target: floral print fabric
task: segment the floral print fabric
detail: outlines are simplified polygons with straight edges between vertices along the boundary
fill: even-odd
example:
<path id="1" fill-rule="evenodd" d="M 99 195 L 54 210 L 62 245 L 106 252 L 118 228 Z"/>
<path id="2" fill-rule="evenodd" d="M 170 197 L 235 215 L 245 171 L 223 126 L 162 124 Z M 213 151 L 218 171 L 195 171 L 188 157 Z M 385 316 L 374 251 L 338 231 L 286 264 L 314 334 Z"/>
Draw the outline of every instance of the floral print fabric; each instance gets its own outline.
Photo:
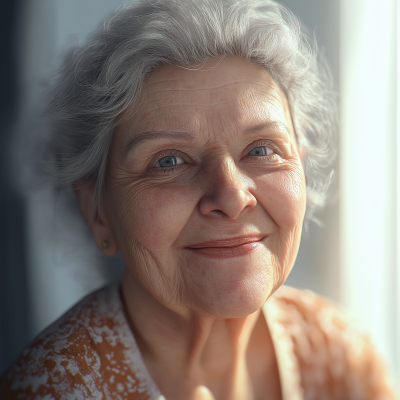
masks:
<path id="1" fill-rule="evenodd" d="M 42 333 L 24 350 L 19 358 L 0 379 L 0 399 L 55 400 L 62 399 L 165 400 L 147 370 L 125 316 L 122 303 L 117 286 L 108 286 L 86 297 Z M 351 328 L 337 307 L 330 302 L 311 292 L 282 286 L 264 305 L 263 311 L 273 339 L 279 369 L 283 400 L 391 400 L 396 398 L 390 388 L 384 366 L 369 341 Z"/>

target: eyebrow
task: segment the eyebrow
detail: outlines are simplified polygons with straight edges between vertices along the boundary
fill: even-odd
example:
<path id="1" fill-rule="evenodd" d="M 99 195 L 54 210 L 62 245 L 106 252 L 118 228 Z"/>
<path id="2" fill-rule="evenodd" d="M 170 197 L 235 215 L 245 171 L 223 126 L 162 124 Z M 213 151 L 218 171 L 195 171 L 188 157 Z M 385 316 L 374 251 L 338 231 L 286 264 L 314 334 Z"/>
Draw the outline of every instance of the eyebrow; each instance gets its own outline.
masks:
<path id="1" fill-rule="evenodd" d="M 130 140 L 128 142 L 125 147 L 125 157 L 130 150 L 141 143 L 154 140 L 161 139 L 159 138 L 168 139 L 185 140 L 187 141 L 195 139 L 196 137 L 195 133 L 180 131 L 147 131 L 139 134 Z"/>
<path id="2" fill-rule="evenodd" d="M 248 134 L 257 132 L 265 129 L 272 128 L 277 128 L 280 130 L 282 130 L 290 136 L 290 131 L 287 125 L 279 121 L 270 121 L 262 123 L 259 124 L 246 129 L 244 134 Z"/>
<path id="3" fill-rule="evenodd" d="M 193 140 L 197 137 L 194 133 L 190 132 L 182 131 L 147 131 L 140 133 L 130 140 L 128 142 L 125 147 L 125 156 L 135 147 L 142 143 L 155 140 L 161 139 L 168 139 L 183 140 L 188 141 Z M 273 128 L 277 128 L 283 129 L 289 136 L 290 134 L 289 128 L 283 123 L 278 121 L 268 121 L 270 122 L 261 123 L 246 129 L 243 133 L 248 134 L 254 133 L 264 129 Z"/>

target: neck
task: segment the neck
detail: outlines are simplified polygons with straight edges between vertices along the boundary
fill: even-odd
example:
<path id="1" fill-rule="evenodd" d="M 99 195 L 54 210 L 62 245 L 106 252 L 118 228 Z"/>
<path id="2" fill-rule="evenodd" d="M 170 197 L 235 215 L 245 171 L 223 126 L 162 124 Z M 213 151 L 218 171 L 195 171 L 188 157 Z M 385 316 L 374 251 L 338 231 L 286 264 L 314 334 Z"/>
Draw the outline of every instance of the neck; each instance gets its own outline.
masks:
<path id="1" fill-rule="evenodd" d="M 183 308 L 172 311 L 153 298 L 130 274 L 125 273 L 122 283 L 122 290 L 128 316 L 133 331 L 145 363 L 150 373 L 163 393 L 170 392 L 174 388 L 166 388 L 173 382 L 179 382 L 188 398 L 207 398 L 203 392 L 209 388 L 216 397 L 223 398 L 250 398 L 249 393 L 251 385 L 248 364 L 252 338 L 257 337 L 256 332 L 261 320 L 259 311 L 242 318 L 225 319 L 202 314 L 197 311 Z M 200 397 L 187 394 L 197 391 L 203 393 Z M 180 398 L 176 392 L 170 398 Z M 223 395 L 217 395 L 222 391 Z"/>

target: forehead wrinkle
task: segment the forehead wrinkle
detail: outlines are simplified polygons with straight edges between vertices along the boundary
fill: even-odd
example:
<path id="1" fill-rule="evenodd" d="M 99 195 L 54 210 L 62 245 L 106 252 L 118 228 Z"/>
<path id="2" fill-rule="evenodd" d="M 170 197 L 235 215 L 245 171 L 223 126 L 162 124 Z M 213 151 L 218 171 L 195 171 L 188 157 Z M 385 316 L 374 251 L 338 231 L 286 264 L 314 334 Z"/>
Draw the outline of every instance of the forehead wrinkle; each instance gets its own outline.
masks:
<path id="1" fill-rule="evenodd" d="M 285 114 L 285 107 L 280 102 L 274 101 L 275 102 L 267 101 L 269 102 L 263 101 L 255 101 L 253 105 L 247 106 L 246 110 L 250 110 L 252 116 L 256 115 L 264 119 L 275 120 L 282 120 L 283 123 L 287 122 Z"/>
<path id="2" fill-rule="evenodd" d="M 256 100 L 258 104 L 260 101 L 264 102 L 270 99 L 275 100 L 269 104 L 274 105 L 274 108 L 284 108 L 279 95 L 272 95 L 272 93 L 258 93 L 262 95 L 263 99 L 256 98 L 253 91 L 249 93 L 241 93 L 236 96 L 230 96 L 229 100 L 223 101 L 214 102 L 214 103 L 207 102 L 207 104 L 201 103 L 196 102 L 197 99 L 188 99 L 193 101 L 193 103 L 168 103 L 164 105 L 146 110 L 141 111 L 148 112 L 154 112 L 161 108 L 170 107 L 185 107 L 196 106 L 208 108 L 226 104 L 231 103 L 235 103 L 241 106 L 248 107 L 247 103 L 248 99 Z M 152 103 L 161 101 L 168 100 L 168 97 L 152 98 L 146 97 L 141 103 L 142 107 L 146 106 Z"/>
<path id="3" fill-rule="evenodd" d="M 182 111 L 181 114 L 190 114 L 191 116 L 190 123 L 187 125 L 191 125 L 194 121 L 196 126 L 198 123 L 198 116 L 192 113 L 193 112 Z M 163 116 L 171 117 L 171 114 L 166 112 L 165 113 L 159 114 L 158 113 L 158 117 L 165 117 Z M 150 118 L 154 118 L 154 117 L 150 115 L 141 119 L 141 123 L 142 123 L 148 119 Z"/>
<path id="4" fill-rule="evenodd" d="M 145 122 L 150 118 L 161 118 L 178 112 L 185 115 L 190 114 L 193 118 L 200 110 L 191 110 L 187 111 L 187 107 L 197 107 L 204 110 L 203 111 L 230 103 L 234 103 L 234 108 L 228 109 L 223 114 L 233 115 L 238 116 L 236 126 L 243 125 L 243 117 L 247 116 L 251 119 L 266 120 L 275 120 L 280 117 L 285 121 L 281 123 L 287 133 L 287 128 L 284 122 L 289 122 L 286 117 L 285 107 L 286 103 L 283 98 L 281 90 L 268 74 L 266 79 L 261 79 L 257 82 L 253 80 L 251 81 L 234 81 L 221 85 L 205 88 L 192 88 L 166 89 L 143 92 L 144 97 L 141 103 L 141 114 L 146 117 L 140 121 Z M 189 103 L 196 100 L 189 96 L 189 102 L 168 104 L 169 101 L 179 96 L 181 92 L 185 92 L 189 93 L 210 91 L 211 93 L 215 89 L 219 92 L 224 93 L 223 88 L 229 86 L 232 90 L 225 91 L 225 96 L 231 95 L 229 100 L 210 104 L 210 102 L 197 104 Z M 166 79 L 149 83 L 152 85 L 156 83 L 168 81 L 171 82 L 181 81 L 178 79 Z M 151 109 L 151 104 L 158 103 L 165 103 Z M 253 111 L 249 117 L 249 110 Z M 172 113 L 169 109 L 175 108 Z M 171 92 L 173 96 L 168 96 Z M 143 108 L 149 108 L 145 111 Z M 160 109 L 161 113 L 157 114 Z"/>
<path id="5" fill-rule="evenodd" d="M 239 129 L 239 125 L 250 125 L 243 121 L 243 115 L 249 115 L 245 112 L 249 109 L 256 112 L 255 118 L 262 121 L 253 127 L 244 130 L 250 130 L 253 132 L 262 128 L 266 129 L 275 126 L 282 128 L 284 132 L 290 135 L 290 130 L 286 123 L 288 122 L 286 119 L 282 103 L 280 102 L 269 103 L 269 107 L 266 107 L 258 101 L 256 106 L 250 105 L 245 101 L 241 101 L 245 107 L 243 108 L 239 105 L 221 114 L 215 115 L 214 117 L 228 118 L 232 121 L 229 116 L 233 114 L 238 116 L 235 125 Z M 159 118 L 166 116 L 171 117 L 171 113 L 167 108 L 177 106 L 181 109 L 175 110 L 182 114 L 189 114 L 192 118 L 199 119 L 199 114 L 204 112 L 200 110 L 195 110 L 198 112 L 186 111 L 185 109 L 187 105 L 175 104 L 158 107 L 147 112 L 148 115 L 141 120 L 143 122 L 150 118 L 154 118 L 153 112 L 163 109 L 165 111 L 156 115 Z M 207 109 L 211 107 L 217 107 L 214 105 L 209 105 L 201 104 L 197 106 Z M 201 117 L 201 120 L 205 119 L 208 120 L 207 114 Z M 222 105 L 230 102 L 233 100 L 228 100 L 228 101 L 217 104 Z M 254 113 L 250 114 L 250 119 L 254 119 Z M 276 117 L 280 117 L 284 119 L 284 121 L 277 120 Z M 265 120 L 269 120 L 266 123 Z M 183 125 L 188 125 L 187 123 Z"/>
<path id="6" fill-rule="evenodd" d="M 176 104 L 178 103 L 163 105 L 149 109 L 142 113 L 142 122 L 143 122 L 150 118 L 161 118 L 166 116 L 173 118 L 173 114 L 179 113 L 180 114 L 190 115 L 194 117 L 198 114 L 202 114 L 207 110 L 211 108 L 217 108 L 229 103 L 233 103 L 233 107 L 225 110 L 221 115 L 219 112 L 218 116 L 229 118 L 233 115 L 237 117 L 238 122 L 248 118 L 253 119 L 257 119 L 279 121 L 275 118 L 282 119 L 281 124 L 286 127 L 287 120 L 281 103 L 272 102 L 267 103 L 258 101 L 257 104 L 249 104 L 245 101 L 236 102 L 233 100 L 226 100 L 228 101 L 217 102 L 210 104 Z M 193 106 L 198 107 L 198 109 L 194 111 L 190 109 Z M 251 110 L 250 115 L 247 111 Z M 208 115 L 204 115 L 202 118 L 206 117 Z M 160 110 L 163 112 L 156 112 Z"/>
<path id="7" fill-rule="evenodd" d="M 227 100 L 227 101 L 209 104 L 201 104 L 197 103 L 189 104 L 180 104 L 182 103 L 172 104 L 162 105 L 155 108 L 153 108 L 146 113 L 148 113 L 155 112 L 160 109 L 164 109 L 172 107 L 182 107 L 183 109 L 189 107 L 195 106 L 207 108 L 219 106 L 233 102 L 233 100 Z M 180 110 L 179 110 L 179 112 L 184 112 Z M 163 114 L 157 114 L 161 116 Z"/>
<path id="8" fill-rule="evenodd" d="M 271 119 L 275 120 L 277 117 L 284 118 L 285 122 L 287 122 L 285 116 L 285 105 L 279 97 L 272 96 L 267 94 L 261 96 L 261 99 L 258 94 L 250 93 L 247 99 L 241 99 L 240 104 L 243 111 L 251 111 L 251 116 L 257 115 L 259 116 L 263 116 L 264 119 Z"/>
<path id="9" fill-rule="evenodd" d="M 185 87 L 170 89 L 166 89 L 150 91 L 147 91 L 148 86 L 143 90 L 147 92 L 147 94 L 148 94 L 179 91 L 190 91 L 197 90 L 201 91 L 210 90 L 214 90 L 223 88 L 227 86 L 239 85 L 244 84 L 248 84 L 251 86 L 259 86 L 262 83 L 258 82 L 254 81 L 236 80 L 237 81 L 228 82 L 224 84 L 216 86 L 202 87 L 195 87 L 183 88 Z M 267 83 L 268 82 L 262 82 L 263 85 Z M 176 80 L 180 83 L 182 81 Z M 270 85 L 271 87 L 274 85 Z"/>
<path id="10" fill-rule="evenodd" d="M 236 97 L 239 102 L 243 98 L 253 97 L 256 93 L 264 97 L 271 98 L 278 101 L 282 105 L 280 93 L 277 92 L 281 89 L 275 84 L 274 86 L 274 81 L 268 82 L 264 81 L 260 82 L 240 81 L 235 81 L 222 85 L 205 88 L 178 88 L 149 91 L 143 91 L 143 97 L 142 104 L 148 104 L 151 102 L 159 100 L 167 100 L 171 97 L 167 96 L 171 92 L 173 100 L 174 95 L 188 97 L 190 97 L 180 93 L 184 92 L 190 93 L 195 92 L 201 92 L 210 91 L 212 96 L 212 91 L 216 89 L 220 92 L 225 87 L 230 86 L 234 92 L 235 96 L 230 95 L 229 91 L 221 94 L 227 96 Z M 199 104 L 199 106 L 207 106 L 203 104 Z M 244 85 L 248 83 L 248 86 Z"/>
<path id="11" fill-rule="evenodd" d="M 273 81 L 271 82 L 264 82 L 257 84 L 256 84 L 249 86 L 248 91 L 249 96 L 256 97 L 256 96 L 260 96 L 277 100 L 281 103 L 282 103 L 282 95 L 283 93 L 278 85 Z"/>

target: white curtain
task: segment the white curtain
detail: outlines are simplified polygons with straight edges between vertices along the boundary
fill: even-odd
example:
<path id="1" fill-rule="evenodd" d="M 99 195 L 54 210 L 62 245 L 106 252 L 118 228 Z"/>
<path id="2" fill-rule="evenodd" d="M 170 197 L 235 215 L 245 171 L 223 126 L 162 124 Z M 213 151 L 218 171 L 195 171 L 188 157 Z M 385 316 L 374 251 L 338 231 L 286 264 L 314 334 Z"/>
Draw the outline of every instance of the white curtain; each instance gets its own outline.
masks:
<path id="1" fill-rule="evenodd" d="M 340 214 L 341 280 L 341 300 L 352 320 L 362 329 L 368 331 L 400 383 L 400 158 L 399 121 L 395 119 L 399 112 L 398 35 L 396 31 L 399 20 L 397 0 L 343 0 L 341 4 L 340 78 L 341 82 Z"/>

